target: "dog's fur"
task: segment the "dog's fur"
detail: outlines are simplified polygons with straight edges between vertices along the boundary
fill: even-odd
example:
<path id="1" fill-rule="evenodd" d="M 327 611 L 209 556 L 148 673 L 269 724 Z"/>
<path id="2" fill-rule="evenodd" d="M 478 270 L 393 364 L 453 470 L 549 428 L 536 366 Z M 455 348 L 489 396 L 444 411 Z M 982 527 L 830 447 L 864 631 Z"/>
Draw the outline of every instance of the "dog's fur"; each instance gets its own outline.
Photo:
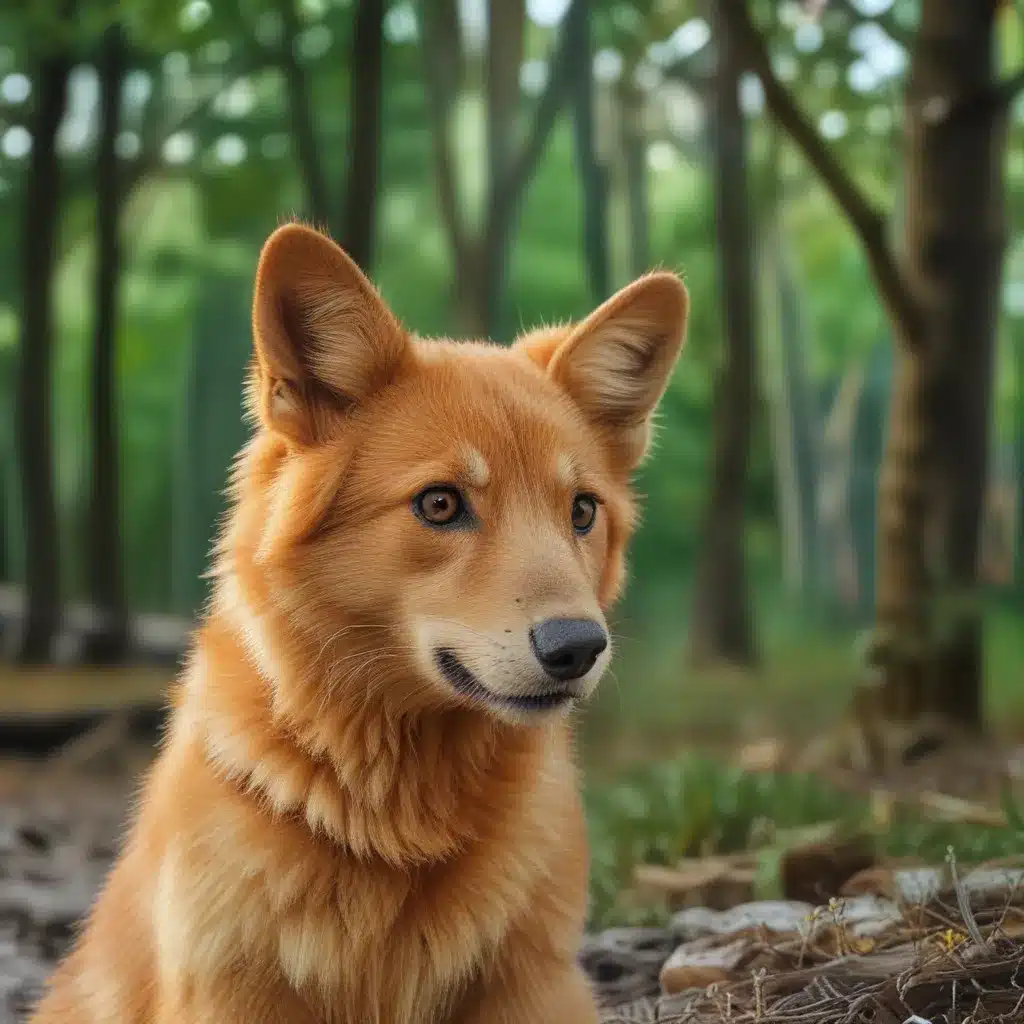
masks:
<path id="1" fill-rule="evenodd" d="M 511 348 L 413 338 L 341 249 L 309 228 L 292 223 L 273 233 L 260 258 L 254 301 L 255 355 L 248 396 L 258 429 L 236 465 L 232 510 L 216 553 L 212 604 L 176 691 L 171 725 L 124 850 L 79 940 L 33 1018 L 35 1024 L 435 1024 L 584 1024 L 598 1020 L 594 1001 L 575 959 L 587 905 L 587 847 L 565 710 L 522 711 L 515 698 L 545 690 L 545 676 L 530 648 L 529 628 L 547 617 L 602 618 L 622 585 L 624 548 L 635 517 L 628 480 L 647 448 L 651 419 L 683 343 L 688 297 L 677 276 L 654 273 L 625 288 L 579 325 L 533 332 Z M 424 488 L 441 483 L 460 488 L 474 514 L 464 529 L 436 529 L 416 517 L 411 502 Z M 464 695 L 445 678 L 436 659 L 440 648 L 454 651 L 489 693 Z M 580 491 L 599 500 L 593 530 L 581 537 L 569 515 Z M 608 650 L 576 684 L 574 699 L 588 696 L 607 664 Z"/>

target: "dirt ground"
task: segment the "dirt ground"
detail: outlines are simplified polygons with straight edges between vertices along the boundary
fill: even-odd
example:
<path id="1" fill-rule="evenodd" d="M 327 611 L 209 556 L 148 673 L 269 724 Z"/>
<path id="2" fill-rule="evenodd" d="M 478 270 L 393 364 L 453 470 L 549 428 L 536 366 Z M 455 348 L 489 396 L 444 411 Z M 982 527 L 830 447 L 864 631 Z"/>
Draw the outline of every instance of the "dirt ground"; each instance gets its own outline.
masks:
<path id="1" fill-rule="evenodd" d="M 115 775 L 97 778 L 55 777 L 40 767 L 4 764 L 0 800 L 0 1024 L 12 1024 L 23 1019 L 27 1008 L 35 1001 L 46 978 L 72 941 L 77 922 L 84 916 L 116 854 L 122 825 L 132 792 L 132 779 Z"/>

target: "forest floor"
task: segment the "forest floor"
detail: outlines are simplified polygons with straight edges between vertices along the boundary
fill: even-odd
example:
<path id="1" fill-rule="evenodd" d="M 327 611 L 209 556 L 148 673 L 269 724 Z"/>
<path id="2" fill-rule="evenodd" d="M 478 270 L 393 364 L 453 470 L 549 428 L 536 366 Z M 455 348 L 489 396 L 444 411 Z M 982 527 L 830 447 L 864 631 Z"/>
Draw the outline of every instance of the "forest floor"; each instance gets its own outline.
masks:
<path id="1" fill-rule="evenodd" d="M 1018 858 L 992 863 L 972 872 L 967 860 L 932 861 L 933 867 L 910 868 L 907 859 L 877 859 L 857 836 L 829 825 L 790 836 L 772 873 L 748 854 L 694 857 L 670 863 L 635 865 L 634 890 L 646 886 L 648 898 L 662 902 L 665 913 L 653 924 L 591 928 L 580 957 L 601 998 L 605 1024 L 658 1020 L 670 1024 L 793 1024 L 893 1024 L 972 1019 L 1020 1021 L 1024 1004 L 1024 873 Z M 117 852 L 135 781 L 152 756 L 152 746 L 101 725 L 44 762 L 0 761 L 0 1024 L 20 1023 L 71 940 Z"/>

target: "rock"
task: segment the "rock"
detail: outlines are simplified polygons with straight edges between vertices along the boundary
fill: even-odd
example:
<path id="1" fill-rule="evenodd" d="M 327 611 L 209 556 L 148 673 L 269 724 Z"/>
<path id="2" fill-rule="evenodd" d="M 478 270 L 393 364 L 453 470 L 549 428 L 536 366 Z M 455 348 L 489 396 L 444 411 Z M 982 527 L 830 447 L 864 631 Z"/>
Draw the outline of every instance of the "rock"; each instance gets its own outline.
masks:
<path id="1" fill-rule="evenodd" d="M 694 988 L 705 988 L 711 984 L 728 980 L 744 960 L 756 947 L 756 941 L 742 937 L 724 945 L 710 945 L 707 940 L 695 940 L 678 947 L 664 964 L 660 974 L 660 983 L 663 992 L 670 995 Z"/>
<path id="2" fill-rule="evenodd" d="M 693 907 L 679 912 L 672 919 L 671 926 L 674 933 L 684 942 L 708 936 L 730 936 L 745 930 L 762 928 L 777 934 L 796 933 L 808 928 L 815 908 L 812 904 L 799 901 L 772 901 L 768 900 L 741 904 L 728 910 L 715 910 L 704 907 Z"/>

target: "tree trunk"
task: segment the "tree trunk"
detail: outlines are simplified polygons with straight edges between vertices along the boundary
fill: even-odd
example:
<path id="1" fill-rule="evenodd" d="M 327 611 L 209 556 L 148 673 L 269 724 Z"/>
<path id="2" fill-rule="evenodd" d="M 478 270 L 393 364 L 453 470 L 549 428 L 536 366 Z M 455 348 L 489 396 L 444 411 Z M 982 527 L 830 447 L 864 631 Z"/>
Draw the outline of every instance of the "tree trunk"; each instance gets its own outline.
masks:
<path id="1" fill-rule="evenodd" d="M 982 721 L 982 617 L 977 595 L 980 532 L 989 449 L 988 440 L 995 330 L 1005 244 L 1003 163 L 1011 108 L 1024 76 L 998 81 L 995 67 L 996 17 L 1001 0 L 923 0 L 911 61 L 904 110 L 905 217 L 901 261 L 896 261 L 885 240 L 884 220 L 859 189 L 775 76 L 766 48 L 751 23 L 745 0 L 720 0 L 728 19 L 740 35 L 746 60 L 763 82 L 767 106 L 805 153 L 856 230 L 895 331 L 897 354 L 888 438 L 880 482 L 876 632 L 869 656 L 874 686 L 858 694 L 857 713 L 889 724 L 935 717 L 976 729 Z"/>
<path id="2" fill-rule="evenodd" d="M 780 329 L 783 371 L 786 381 L 797 492 L 796 499 L 800 524 L 801 582 L 804 590 L 816 599 L 829 599 L 829 582 L 823 556 L 823 546 L 817 503 L 820 472 L 820 438 L 821 413 L 808 377 L 806 350 L 809 332 L 801 304 L 801 295 L 792 259 L 785 240 L 780 235 L 778 256 L 780 295 Z"/>
<path id="3" fill-rule="evenodd" d="M 280 0 L 278 7 L 283 27 L 280 56 L 281 66 L 284 75 L 291 123 L 291 133 L 295 144 L 299 171 L 306 195 L 306 213 L 320 229 L 331 231 L 334 227 L 331 215 L 329 195 L 316 136 L 316 129 L 307 73 L 298 61 L 297 44 L 299 29 L 294 0 Z"/>
<path id="4" fill-rule="evenodd" d="M 636 277 L 650 270 L 648 188 L 648 175 L 646 153 L 646 136 L 644 120 L 644 96 L 632 82 L 626 82 L 621 88 L 622 138 L 624 169 L 630 245 L 629 252 L 629 264 L 631 276 Z"/>
<path id="5" fill-rule="evenodd" d="M 479 301 L 480 289 L 477 284 L 479 261 L 460 197 L 457 168 L 452 142 L 452 121 L 455 104 L 464 78 L 464 60 L 458 11 L 455 0 L 422 0 L 419 9 L 423 34 L 421 53 L 423 58 L 427 96 L 431 115 L 431 135 L 435 156 L 439 212 L 450 246 L 454 280 L 454 299 L 459 331 L 481 336 L 486 331 L 485 316 Z"/>
<path id="6" fill-rule="evenodd" d="M 746 165 L 747 151 L 746 125 L 739 103 L 739 78 L 742 67 L 731 36 L 714 6 L 717 61 L 714 84 L 712 133 L 718 246 L 726 355 L 716 386 L 714 463 L 701 553 L 697 564 L 690 642 L 694 662 L 726 661 L 749 666 L 757 661 L 744 556 L 744 508 L 754 391 L 755 357 L 755 329 L 752 254 L 753 244 Z"/>
<path id="7" fill-rule="evenodd" d="M 493 338 L 500 337 L 502 309 L 514 215 L 517 205 L 519 185 L 514 179 L 518 137 L 519 77 L 522 64 L 526 18 L 525 0 L 490 0 L 488 7 L 488 34 L 486 71 L 488 199 L 481 253 L 483 272 L 482 276 L 484 333 Z"/>
<path id="8" fill-rule="evenodd" d="M 839 608 L 852 618 L 863 600 L 864 579 L 860 563 L 853 520 L 856 507 L 854 495 L 857 484 L 855 468 L 857 425 L 865 387 L 865 372 L 862 366 L 850 366 L 845 372 L 835 392 L 822 426 L 820 474 L 817 495 L 817 507 L 822 537 L 823 558 L 828 564 Z"/>
<path id="9" fill-rule="evenodd" d="M 1019 598 L 1024 599 L 1024 330 L 1019 320 L 1016 325 L 1016 343 L 1015 347 L 1017 382 L 1015 467 L 1017 483 L 1016 502 L 1015 561 L 1014 572 L 1015 590 Z"/>
<path id="10" fill-rule="evenodd" d="M 982 618 L 977 596 L 979 546 L 989 451 L 989 416 L 996 325 L 1005 241 L 1002 164 L 1005 150 L 1005 110 L 977 98 L 995 95 L 995 1 L 926 0 L 911 63 L 905 106 L 906 219 L 903 243 L 904 277 L 922 318 L 918 332 L 900 334 L 888 440 L 880 483 L 877 636 L 872 655 L 880 674 L 882 703 L 887 717 L 915 718 L 929 711 L 971 728 L 980 728 L 982 717 Z"/>
<path id="11" fill-rule="evenodd" d="M 344 245 L 349 254 L 366 273 L 372 270 L 376 224 L 381 141 L 384 0 L 360 0 L 355 18 L 352 51 L 352 80 L 350 110 L 351 137 L 347 187 L 342 224 Z"/>
<path id="12" fill-rule="evenodd" d="M 773 435 L 772 444 L 776 473 L 776 491 L 782 541 L 783 573 L 787 586 L 796 594 L 817 599 L 825 598 L 824 562 L 817 501 L 820 456 L 817 440 L 821 424 L 807 375 L 805 352 L 807 329 L 800 306 L 799 287 L 780 224 L 783 196 L 777 131 L 771 131 L 765 170 L 765 208 L 760 220 L 759 244 L 761 276 L 766 285 L 761 294 L 766 313 L 763 319 L 769 333 L 762 337 L 762 347 L 768 357 L 762 367 L 768 390 Z"/>
<path id="13" fill-rule="evenodd" d="M 571 34 L 567 40 L 567 56 L 573 67 L 571 90 L 576 163 L 583 196 L 583 249 L 588 281 L 593 302 L 598 304 L 608 297 L 610 289 L 610 267 L 607 214 L 608 185 L 606 170 L 598 160 L 596 149 L 593 74 L 593 51 L 590 20 L 590 3 L 585 3 L 583 15 L 565 29 Z"/>
<path id="14" fill-rule="evenodd" d="M 124 659 L 128 642 L 128 624 L 124 590 L 121 536 L 117 366 L 118 289 L 121 265 L 119 232 L 122 197 L 118 161 L 115 146 L 120 124 L 122 89 L 126 60 L 123 36 L 119 24 L 108 28 L 103 39 L 99 61 L 100 94 L 100 120 L 96 170 L 96 269 L 92 382 L 92 461 L 89 548 L 88 557 L 90 596 L 100 619 L 85 643 L 85 659 L 94 663 L 113 663 Z"/>
<path id="15" fill-rule="evenodd" d="M 41 59 L 34 79 L 36 92 L 32 134 L 33 143 L 25 188 L 21 250 L 22 294 L 20 357 L 16 420 L 21 468 L 26 550 L 27 607 L 19 658 L 24 663 L 46 663 L 60 619 L 60 584 L 58 548 L 58 526 L 53 477 L 52 388 L 53 313 L 51 290 L 54 275 L 59 214 L 59 163 L 55 140 L 65 108 L 71 58 L 68 52 L 58 51 Z"/>

